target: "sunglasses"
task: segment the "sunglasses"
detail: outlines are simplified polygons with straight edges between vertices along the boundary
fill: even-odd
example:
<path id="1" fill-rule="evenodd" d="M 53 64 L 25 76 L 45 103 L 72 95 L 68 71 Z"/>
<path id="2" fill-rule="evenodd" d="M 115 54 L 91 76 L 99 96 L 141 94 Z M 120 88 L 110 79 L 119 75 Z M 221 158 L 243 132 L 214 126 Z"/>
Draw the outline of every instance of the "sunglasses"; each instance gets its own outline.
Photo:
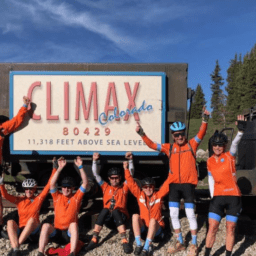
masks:
<path id="1" fill-rule="evenodd" d="M 152 189 L 155 187 L 152 185 L 149 185 L 141 187 L 144 189 L 149 189 L 147 188 Z"/>
<path id="2" fill-rule="evenodd" d="M 218 147 L 216 146 L 223 147 L 224 147 L 224 145 L 216 144 L 212 144 L 213 147 Z"/>
<path id="3" fill-rule="evenodd" d="M 71 186 L 62 186 L 62 188 L 72 189 L 71 188 Z"/>
<path id="4" fill-rule="evenodd" d="M 183 136 L 181 137 L 185 136 L 185 132 L 183 132 L 174 134 L 172 135 L 176 138 L 178 138 L 179 136 Z"/>
<path id="5" fill-rule="evenodd" d="M 28 190 L 32 191 L 34 188 L 24 188 L 25 191 Z"/>
<path id="6" fill-rule="evenodd" d="M 108 177 L 112 180 L 117 180 L 121 178 L 119 176 L 115 176 L 113 177 Z"/>

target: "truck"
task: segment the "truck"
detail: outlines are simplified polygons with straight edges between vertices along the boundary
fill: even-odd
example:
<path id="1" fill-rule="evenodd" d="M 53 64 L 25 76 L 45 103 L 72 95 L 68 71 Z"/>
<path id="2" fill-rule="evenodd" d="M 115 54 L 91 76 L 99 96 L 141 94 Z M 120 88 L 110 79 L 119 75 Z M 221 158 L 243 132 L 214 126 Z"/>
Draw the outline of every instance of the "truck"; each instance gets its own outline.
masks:
<path id="1" fill-rule="evenodd" d="M 75 177 L 78 185 L 81 180 L 73 164 L 73 159 L 78 155 L 82 157 L 85 169 L 90 179 L 92 190 L 86 195 L 94 197 L 97 190 L 91 170 L 92 154 L 96 151 L 101 154 L 100 163 L 102 177 L 106 179 L 106 170 L 114 165 L 122 168 L 125 152 L 132 151 L 134 156 L 135 171 L 135 178 L 140 179 L 150 175 L 156 179 L 157 185 L 161 185 L 168 174 L 168 161 L 167 157 L 148 148 L 135 131 L 136 121 L 141 124 L 150 138 L 159 142 L 164 143 L 172 141 L 169 125 L 178 120 L 186 123 L 187 115 L 187 100 L 192 97 L 191 90 L 187 86 L 187 79 L 188 65 L 183 63 L 139 64 L 102 63 L 98 64 L 86 63 L 0 63 L 0 114 L 10 118 L 16 115 L 22 104 L 22 98 L 25 94 L 30 98 L 32 103 L 25 120 L 19 129 L 10 135 L 9 139 L 5 139 L 4 152 L 4 162 L 10 167 L 9 171 L 13 177 L 20 173 L 25 176 L 31 176 L 35 178 L 40 186 L 44 186 L 48 180 L 52 166 L 51 162 L 53 157 L 65 156 L 68 163 L 61 175 L 70 175 Z"/>

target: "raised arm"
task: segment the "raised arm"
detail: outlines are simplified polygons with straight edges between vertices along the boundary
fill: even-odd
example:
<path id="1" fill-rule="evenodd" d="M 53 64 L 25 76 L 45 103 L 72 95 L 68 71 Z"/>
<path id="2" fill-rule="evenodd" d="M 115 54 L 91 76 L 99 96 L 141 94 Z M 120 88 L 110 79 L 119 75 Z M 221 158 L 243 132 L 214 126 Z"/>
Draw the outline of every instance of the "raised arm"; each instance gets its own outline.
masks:
<path id="1" fill-rule="evenodd" d="M 7 135 L 16 130 L 22 123 L 24 119 L 25 115 L 27 111 L 27 108 L 30 102 L 29 98 L 25 96 L 23 98 L 23 105 L 20 109 L 17 115 L 10 120 L 9 120 L 5 122 L 1 125 L 2 130 L 1 130 L 4 135 Z"/>
<path id="2" fill-rule="evenodd" d="M 80 172 L 82 181 L 83 183 L 82 182 L 82 186 L 84 189 L 88 189 L 88 179 L 86 173 L 83 168 L 83 163 L 81 158 L 79 157 L 81 156 L 77 156 L 76 160 L 75 158 L 74 161 L 75 165 L 77 166 Z"/>
<path id="3" fill-rule="evenodd" d="M 125 157 L 128 161 L 129 159 L 129 169 L 131 176 L 134 176 L 134 170 L 133 157 L 132 152 L 126 152 Z"/>
<path id="4" fill-rule="evenodd" d="M 93 155 L 92 170 L 94 176 L 98 184 L 101 186 L 104 182 L 100 175 L 99 176 L 99 172 L 97 162 L 100 156 L 100 154 L 96 152 Z"/>
<path id="5" fill-rule="evenodd" d="M 207 162 L 208 178 L 209 189 L 211 198 L 213 198 L 214 192 L 214 188 L 215 182 L 210 170 L 209 166 L 208 165 L 208 160 Z"/>
<path id="6" fill-rule="evenodd" d="M 141 191 L 140 187 L 137 184 L 134 180 L 130 173 L 130 171 L 128 169 L 128 163 L 126 160 L 125 162 L 123 162 L 124 171 L 125 175 L 125 178 L 127 182 L 127 185 L 132 194 L 136 197 L 138 197 L 140 195 Z"/>
<path id="7" fill-rule="evenodd" d="M 12 203 L 17 204 L 19 199 L 19 197 L 8 194 L 6 189 L 4 185 L 4 174 L 2 174 L 2 176 L 0 178 L 0 188 L 2 196 L 6 199 Z"/>
<path id="8" fill-rule="evenodd" d="M 58 159 L 58 168 L 56 172 L 54 174 L 50 182 L 50 190 L 54 190 L 56 187 L 56 183 L 58 179 L 61 172 L 65 166 L 66 164 L 66 159 L 65 161 L 64 157 L 60 157 L 62 158 Z"/>
<path id="9" fill-rule="evenodd" d="M 158 192 L 158 196 L 161 198 L 162 198 L 168 194 L 169 192 L 169 187 L 171 176 L 173 175 L 170 171 L 169 174 L 167 178 L 163 184 L 160 188 Z"/>
<path id="10" fill-rule="evenodd" d="M 142 140 L 145 142 L 148 147 L 154 150 L 158 150 L 157 151 L 165 153 L 168 157 L 169 155 L 169 151 L 170 145 L 169 147 L 163 146 L 167 144 L 162 144 L 156 143 L 149 139 L 145 133 L 143 129 L 140 125 L 138 121 L 135 129 L 137 133 L 141 136 Z"/>
<path id="11" fill-rule="evenodd" d="M 232 142 L 230 149 L 230 153 L 232 156 L 236 156 L 237 151 L 238 149 L 238 145 L 243 135 L 244 131 L 246 127 L 246 122 L 244 120 L 244 116 L 242 115 L 238 115 L 237 118 L 236 124 L 238 128 L 238 132 L 236 136 Z"/>
<path id="12" fill-rule="evenodd" d="M 210 112 L 203 107 L 202 120 L 202 122 L 199 131 L 196 136 L 189 141 L 194 151 L 198 147 L 200 143 L 203 139 L 206 133 Z"/>
<path id="13" fill-rule="evenodd" d="M 47 184 L 46 185 L 43 190 L 39 195 L 41 198 L 41 199 L 45 200 L 44 199 L 47 195 L 49 191 L 50 187 L 51 180 L 54 175 L 56 172 L 58 168 L 58 163 L 56 157 L 54 157 L 52 161 L 53 163 L 53 169 L 50 177 Z"/>

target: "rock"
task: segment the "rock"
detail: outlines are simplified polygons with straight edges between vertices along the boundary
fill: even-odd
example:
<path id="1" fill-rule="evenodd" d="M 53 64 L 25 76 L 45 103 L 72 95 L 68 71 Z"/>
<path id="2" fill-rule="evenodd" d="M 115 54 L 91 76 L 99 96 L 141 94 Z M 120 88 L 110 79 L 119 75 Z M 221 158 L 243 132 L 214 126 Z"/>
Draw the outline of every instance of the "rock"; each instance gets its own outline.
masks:
<path id="1" fill-rule="evenodd" d="M 121 244 L 121 239 L 119 234 L 112 231 L 105 227 L 104 226 L 100 234 L 100 244 L 103 240 L 103 243 L 93 250 L 87 253 L 82 249 L 80 253 L 76 256 L 93 256 L 91 255 L 100 256 L 125 256 Z M 256 222 L 249 219 L 240 217 L 238 224 L 238 227 L 246 222 L 249 222 L 247 230 L 251 230 L 247 234 L 245 228 L 243 233 L 236 231 L 236 242 L 233 250 L 233 254 L 236 255 L 251 256 L 256 255 L 255 251 L 256 245 Z M 224 217 L 220 224 L 215 243 L 212 250 L 211 255 L 225 256 L 225 250 L 219 248 L 225 248 L 226 234 L 226 221 Z M 206 225 L 208 220 L 206 215 L 197 215 L 198 225 L 198 245 L 200 249 L 199 256 L 204 256 L 205 249 Z M 154 256 L 162 256 L 167 255 L 167 250 L 171 243 L 171 239 L 173 240 L 174 236 L 170 237 L 169 233 L 164 239 L 164 241 L 161 241 L 162 245 L 160 248 L 154 251 Z M 181 217 L 181 225 L 183 237 L 186 241 L 187 245 L 191 240 L 189 223 L 186 217 Z M 32 244 L 30 245 L 22 245 L 21 248 L 22 255 L 36 256 L 38 251 L 38 244 Z M 0 248 L 1 255 L 6 255 L 11 249 L 9 240 L 1 238 L 0 241 Z M 86 229 L 85 225 L 79 225 L 80 233 L 84 236 L 90 237 L 92 235 L 93 229 L 90 230 Z M 48 216 L 53 215 L 53 210 L 40 215 L 40 220 L 44 219 Z M 128 228 L 127 232 L 127 236 L 133 243 L 133 247 L 135 248 L 134 238 L 130 236 L 131 231 Z M 5 208 L 3 212 L 4 216 L 17 209 Z M 184 255 L 184 251 L 176 254 L 174 256 L 180 256 Z M 8 188 L 15 193 L 15 189 L 11 186 Z M 158 247 L 158 243 L 153 243 L 155 247 Z M 80 218 L 84 214 L 84 212 L 79 214 Z M 28 249 L 30 253 L 26 253 Z M 239 224 L 240 220 L 242 224 Z"/>
<path id="2" fill-rule="evenodd" d="M 199 149 L 198 151 L 197 149 L 196 156 L 198 158 L 208 158 L 209 155 L 208 152 L 205 151 L 201 149 Z"/>

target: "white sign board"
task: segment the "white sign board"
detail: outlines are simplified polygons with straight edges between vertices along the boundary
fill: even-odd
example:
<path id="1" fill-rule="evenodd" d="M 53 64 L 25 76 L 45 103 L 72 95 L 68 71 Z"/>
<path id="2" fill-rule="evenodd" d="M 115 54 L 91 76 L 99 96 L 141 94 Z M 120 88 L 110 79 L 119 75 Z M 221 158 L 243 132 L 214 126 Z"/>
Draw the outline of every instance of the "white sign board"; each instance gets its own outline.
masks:
<path id="1" fill-rule="evenodd" d="M 91 154 L 96 151 L 106 155 L 120 155 L 127 151 L 131 151 L 138 155 L 153 154 L 158 154 L 146 146 L 135 130 L 136 122 L 140 123 L 148 137 L 153 139 L 159 143 L 163 143 L 165 135 L 165 82 L 166 78 L 164 73 L 152 72 L 42 72 L 12 71 L 10 75 L 10 117 L 15 116 L 21 107 L 23 95 L 27 95 L 32 101 L 33 116 L 16 132 L 11 137 L 11 154 L 30 154 L 35 153 L 44 155 L 61 154 L 81 154 Z"/>

